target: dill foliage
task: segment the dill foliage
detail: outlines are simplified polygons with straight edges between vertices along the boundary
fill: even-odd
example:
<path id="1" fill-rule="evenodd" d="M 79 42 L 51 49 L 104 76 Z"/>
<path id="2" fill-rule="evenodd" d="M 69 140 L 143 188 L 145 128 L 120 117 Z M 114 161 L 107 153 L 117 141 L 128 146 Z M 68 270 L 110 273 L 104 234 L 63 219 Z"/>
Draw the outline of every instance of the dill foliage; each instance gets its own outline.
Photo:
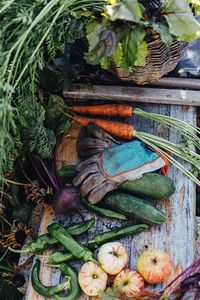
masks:
<path id="1" fill-rule="evenodd" d="M 75 14 L 78 19 L 78 14 L 86 16 L 92 10 L 101 10 L 104 4 L 104 0 L 15 0 L 0 0 L 0 108 L 0 177 L 7 171 L 11 171 L 16 157 L 25 151 L 34 151 L 40 154 L 44 158 L 49 158 L 52 156 L 55 139 L 53 132 L 45 127 L 45 110 L 42 103 L 38 102 L 37 93 L 38 84 L 37 81 L 37 73 L 44 68 L 45 64 L 49 62 L 55 58 L 58 51 L 63 52 L 65 43 L 69 41 L 68 38 L 73 39 L 68 33 L 71 29 L 70 22 L 75 19 L 71 17 Z"/>

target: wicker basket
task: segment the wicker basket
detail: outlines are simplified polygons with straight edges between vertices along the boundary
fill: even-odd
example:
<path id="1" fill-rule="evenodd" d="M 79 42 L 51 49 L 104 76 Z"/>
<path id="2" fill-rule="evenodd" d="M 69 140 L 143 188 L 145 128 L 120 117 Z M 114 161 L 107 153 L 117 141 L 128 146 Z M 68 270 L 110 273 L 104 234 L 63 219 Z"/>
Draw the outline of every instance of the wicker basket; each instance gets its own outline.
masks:
<path id="1" fill-rule="evenodd" d="M 187 44 L 188 43 L 176 41 L 175 37 L 172 44 L 169 49 L 162 41 L 159 35 L 155 35 L 153 38 L 153 41 L 148 42 L 148 50 L 149 52 L 146 61 L 146 65 L 143 67 L 134 67 L 132 72 L 129 73 L 118 67 L 113 67 L 109 70 L 112 72 L 120 78 L 120 79 L 133 82 L 139 84 L 146 84 L 158 81 L 160 78 L 174 69 L 179 61 L 182 53 Z"/>

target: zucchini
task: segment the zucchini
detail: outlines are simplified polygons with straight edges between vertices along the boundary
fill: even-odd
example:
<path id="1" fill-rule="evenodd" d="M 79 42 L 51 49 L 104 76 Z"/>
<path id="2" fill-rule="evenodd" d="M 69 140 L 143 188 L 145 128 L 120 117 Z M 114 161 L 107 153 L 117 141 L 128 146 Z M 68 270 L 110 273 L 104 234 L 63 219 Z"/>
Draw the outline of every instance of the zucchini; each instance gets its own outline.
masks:
<path id="1" fill-rule="evenodd" d="M 148 202 L 134 196 L 126 194 L 117 191 L 108 194 L 104 197 L 104 201 L 107 206 L 113 210 L 128 216 L 136 219 L 141 222 L 143 222 L 146 224 L 162 224 L 166 221 L 166 217 L 165 213 L 156 208 L 155 206 Z"/>
<path id="2" fill-rule="evenodd" d="M 145 196 L 155 199 L 169 198 L 175 191 L 175 186 L 173 181 L 168 177 L 159 174 L 153 173 L 147 173 L 140 178 L 135 180 L 130 180 L 125 182 L 121 185 L 120 189 L 126 192 L 134 193 L 138 195 Z"/>
<path id="3" fill-rule="evenodd" d="M 61 178 L 66 177 L 73 179 L 77 174 L 76 170 L 76 166 L 74 165 L 66 165 L 68 166 L 64 166 L 58 171 L 57 175 Z"/>

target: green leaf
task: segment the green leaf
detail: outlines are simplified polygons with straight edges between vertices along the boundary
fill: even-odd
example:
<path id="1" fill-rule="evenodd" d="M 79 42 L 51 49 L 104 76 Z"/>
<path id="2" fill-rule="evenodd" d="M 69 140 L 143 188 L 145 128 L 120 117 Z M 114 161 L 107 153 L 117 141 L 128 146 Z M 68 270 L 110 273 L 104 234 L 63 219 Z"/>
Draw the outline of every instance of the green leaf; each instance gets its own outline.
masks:
<path id="1" fill-rule="evenodd" d="M 111 58 L 109 57 L 106 57 L 102 58 L 100 62 L 101 68 L 105 69 L 109 69 L 110 64 L 111 60 Z"/>
<path id="2" fill-rule="evenodd" d="M 30 220 L 33 207 L 32 207 L 30 203 L 26 203 L 24 204 L 19 206 L 14 207 L 13 212 L 13 217 L 15 220 L 18 219 L 22 220 L 26 225 Z"/>
<path id="3" fill-rule="evenodd" d="M 194 16 L 192 14 L 184 13 L 175 14 L 177 13 L 172 13 L 164 16 L 169 26 L 169 30 L 170 34 L 175 36 L 180 40 L 184 41 L 189 42 L 194 40 L 200 36 L 200 25 L 197 20 L 195 20 Z"/>
<path id="4" fill-rule="evenodd" d="M 182 40 L 188 42 L 192 41 L 200 36 L 200 25 L 196 19 L 195 18 L 191 10 L 189 5 L 188 0 L 169 0 L 167 3 L 165 10 L 164 8 L 164 13 L 163 15 L 167 22 L 168 23 L 169 29 L 170 34 L 175 36 L 179 39 L 177 40 Z"/>
<path id="5" fill-rule="evenodd" d="M 16 287 L 10 282 L 1 276 L 0 279 L 0 291 L 1 299 L 4 300 L 22 300 L 24 295 L 18 291 Z"/>
<path id="6" fill-rule="evenodd" d="M 143 15 L 142 13 L 144 12 L 143 8 L 137 0 L 124 0 L 122 1 L 114 3 L 116 4 L 106 6 L 106 13 L 110 20 L 114 21 L 118 19 L 129 21 L 131 21 L 137 23 L 142 19 Z"/>
<path id="7" fill-rule="evenodd" d="M 166 7 L 164 11 L 166 13 L 174 13 L 172 12 L 182 13 L 186 11 L 189 5 L 188 4 L 188 0 L 170 0 L 166 1 Z"/>
<path id="8" fill-rule="evenodd" d="M 88 63 L 93 64 L 98 64 L 103 58 L 111 56 L 115 51 L 118 43 L 120 39 L 122 30 L 121 28 L 115 27 L 109 22 L 108 21 L 105 25 L 104 23 L 100 23 L 95 20 L 96 21 L 89 22 L 87 28 L 87 37 L 89 44 L 89 52 L 85 54 L 85 58 Z"/>
<path id="9" fill-rule="evenodd" d="M 157 23 L 153 22 L 152 25 L 153 29 L 160 34 L 161 39 L 163 42 L 164 43 L 168 46 L 172 45 L 173 39 L 170 33 L 169 32 L 169 28 L 167 24 L 163 23 Z"/>
<path id="10" fill-rule="evenodd" d="M 146 41 L 142 41 L 138 48 L 138 52 L 136 62 L 135 60 L 134 66 L 142 67 L 145 66 L 146 62 L 146 58 L 148 53 L 148 49 Z"/>
<path id="11" fill-rule="evenodd" d="M 73 11 L 69 14 L 72 15 L 75 19 L 79 19 L 83 17 L 84 15 L 84 17 L 88 17 L 92 15 L 92 12 L 87 10 L 80 10 L 78 11 Z"/>
<path id="12" fill-rule="evenodd" d="M 112 56 L 113 59 L 116 65 L 116 66 L 120 66 L 122 62 L 123 56 L 122 48 L 122 44 L 120 43 L 119 43 L 115 51 Z"/>
<path id="13" fill-rule="evenodd" d="M 106 291 L 102 292 L 101 292 L 99 296 L 100 300 L 120 300 L 121 298 L 119 296 L 119 292 L 110 288 L 107 288 Z"/>
<path id="14" fill-rule="evenodd" d="M 66 119 L 66 115 L 65 118 L 61 118 L 59 122 L 58 123 L 57 128 L 56 130 L 57 134 L 65 133 L 69 132 L 69 131 L 71 127 L 72 123 L 70 119 Z"/>
<path id="15" fill-rule="evenodd" d="M 52 129 L 56 134 L 57 135 L 58 135 L 64 132 L 68 132 L 71 126 L 71 120 L 66 117 L 62 112 L 63 108 L 64 102 L 62 98 L 56 95 L 51 95 L 49 99 L 48 105 L 46 108 L 45 115 L 46 117 L 45 124 L 48 129 Z M 52 131 L 50 130 L 48 132 L 49 136 L 49 140 L 53 142 L 54 144 L 55 140 L 53 138 Z"/>
<path id="16" fill-rule="evenodd" d="M 61 166 L 63 167 L 57 172 L 57 175 L 61 178 L 65 177 L 70 178 L 74 178 L 77 174 L 76 168 L 75 165 L 69 165 L 65 166 Z"/>
<path id="17" fill-rule="evenodd" d="M 145 44 L 141 45 L 146 35 L 145 29 L 140 26 L 136 26 L 133 30 L 129 31 L 122 43 L 123 59 L 122 67 L 127 70 L 131 70 L 130 69 L 136 62 L 140 64 L 140 63 L 144 63 L 145 57 L 146 59 L 147 52 L 145 48 Z M 143 52 L 143 54 L 142 52 L 139 59 L 139 52 L 142 48 Z"/>

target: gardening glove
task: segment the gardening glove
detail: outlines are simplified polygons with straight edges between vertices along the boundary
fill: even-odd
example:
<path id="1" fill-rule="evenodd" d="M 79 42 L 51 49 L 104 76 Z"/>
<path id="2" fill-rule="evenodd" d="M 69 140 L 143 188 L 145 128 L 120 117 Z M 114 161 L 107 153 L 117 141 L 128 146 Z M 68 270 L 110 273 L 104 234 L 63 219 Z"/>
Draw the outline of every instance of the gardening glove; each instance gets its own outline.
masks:
<path id="1" fill-rule="evenodd" d="M 163 159 L 159 155 L 148 148 L 142 143 L 136 140 L 134 141 L 113 147 L 93 156 L 79 164 L 77 167 L 78 175 L 74 178 L 73 183 L 76 186 L 80 185 L 80 192 L 82 197 L 88 196 L 89 201 L 94 204 L 98 202 L 109 192 L 119 187 L 124 182 L 128 180 L 133 180 L 140 177 L 145 173 L 152 172 L 163 167 L 165 163 Z"/>
<path id="2" fill-rule="evenodd" d="M 78 156 L 81 158 L 85 159 L 108 149 L 115 146 L 116 145 L 121 144 L 116 140 L 111 136 L 111 135 L 106 132 L 100 127 L 97 125 L 93 123 L 89 123 L 86 127 L 83 127 L 77 141 L 77 148 Z"/>

